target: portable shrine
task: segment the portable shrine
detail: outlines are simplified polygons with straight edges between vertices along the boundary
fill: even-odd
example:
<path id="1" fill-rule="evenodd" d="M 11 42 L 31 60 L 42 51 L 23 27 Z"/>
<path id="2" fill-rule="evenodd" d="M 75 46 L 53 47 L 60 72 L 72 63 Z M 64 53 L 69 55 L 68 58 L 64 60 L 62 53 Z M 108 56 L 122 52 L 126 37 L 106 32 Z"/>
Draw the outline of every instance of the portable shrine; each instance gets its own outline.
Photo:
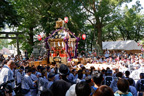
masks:
<path id="1" fill-rule="evenodd" d="M 81 39 L 77 37 L 70 31 L 69 30 L 67 27 L 67 24 L 64 22 L 65 21 L 59 18 L 57 22 L 56 20 L 56 27 L 55 25 L 56 30 L 46 38 L 45 39 L 46 48 L 48 51 L 48 61 L 51 63 L 55 62 L 57 63 L 61 62 L 63 64 L 67 64 L 67 61 L 72 59 L 73 58 L 77 58 L 77 55 L 78 41 Z"/>

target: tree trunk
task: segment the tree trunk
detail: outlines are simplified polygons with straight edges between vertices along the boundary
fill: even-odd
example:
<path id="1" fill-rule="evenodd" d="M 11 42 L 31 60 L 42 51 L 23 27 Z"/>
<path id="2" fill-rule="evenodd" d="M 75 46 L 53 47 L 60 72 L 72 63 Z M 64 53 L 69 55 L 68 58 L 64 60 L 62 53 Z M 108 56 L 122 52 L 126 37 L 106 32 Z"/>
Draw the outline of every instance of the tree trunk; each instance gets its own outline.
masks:
<path id="1" fill-rule="evenodd" d="M 91 53 L 92 51 L 92 44 L 93 44 L 91 40 Z"/>
<path id="2" fill-rule="evenodd" d="M 98 24 L 97 29 L 97 31 L 98 43 L 101 49 L 102 49 L 102 28 L 101 24 Z"/>
<path id="3" fill-rule="evenodd" d="M 131 40 L 131 37 L 128 30 L 126 30 L 127 36 L 127 40 Z"/>
<path id="4" fill-rule="evenodd" d="M 33 38 L 33 34 L 34 36 L 33 32 L 33 28 L 28 29 L 31 31 L 27 34 L 29 34 L 29 43 L 32 47 L 34 45 Z"/>
<path id="5" fill-rule="evenodd" d="M 87 41 L 87 49 L 86 47 L 88 53 L 88 46 L 89 48 L 88 44 L 89 44 Z"/>
<path id="6" fill-rule="evenodd" d="M 122 36 L 123 40 L 125 40 L 125 36 L 124 33 L 125 33 L 119 25 L 118 28 Z"/>
<path id="7" fill-rule="evenodd" d="M 96 25 L 97 31 L 98 43 L 100 47 L 101 51 L 102 49 L 102 21 L 101 23 L 99 17 L 96 17 L 95 15 L 96 21 Z"/>

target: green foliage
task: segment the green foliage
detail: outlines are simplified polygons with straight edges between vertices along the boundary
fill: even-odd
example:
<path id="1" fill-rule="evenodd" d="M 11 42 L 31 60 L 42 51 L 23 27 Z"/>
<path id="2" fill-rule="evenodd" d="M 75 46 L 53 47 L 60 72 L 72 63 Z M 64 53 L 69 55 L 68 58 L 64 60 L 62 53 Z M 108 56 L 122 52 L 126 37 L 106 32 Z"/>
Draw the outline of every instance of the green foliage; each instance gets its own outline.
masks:
<path id="1" fill-rule="evenodd" d="M 16 25 L 15 26 L 19 24 L 18 20 L 19 22 L 19 18 L 17 14 L 16 10 L 14 10 L 14 8 L 12 4 L 10 4 L 12 3 L 8 1 L 10 0 L 0 0 L 0 28 L 4 28 L 6 23 L 7 24 L 10 26 L 12 25 Z"/>
<path id="2" fill-rule="evenodd" d="M 0 51 L 3 47 L 7 48 L 8 46 L 8 40 L 0 39 Z"/>
<path id="3" fill-rule="evenodd" d="M 3 47 L 7 48 L 8 46 L 8 40 L 2 39 L 0 39 L 0 51 Z M 4 35 L 0 35 L 2 37 Z"/>
<path id="4" fill-rule="evenodd" d="M 102 46 L 102 41 L 106 41 L 111 40 L 115 41 L 119 39 L 128 40 L 128 39 L 132 39 L 137 41 L 143 38 L 144 22 L 144 17 L 141 13 L 140 15 L 140 10 L 142 9 L 139 1 L 137 1 L 135 5 L 131 6 L 133 7 L 129 9 L 127 5 L 122 11 L 121 6 L 122 4 L 131 2 L 133 0 L 9 0 L 8 5 L 7 2 L 5 6 L 12 6 L 12 8 L 10 7 L 4 7 L 6 11 L 7 12 L 12 11 L 13 13 L 11 15 L 16 17 L 12 19 L 10 19 L 9 15 L 10 14 L 5 15 L 5 11 L 0 11 L 7 18 L 1 18 L 0 16 L 0 20 L 6 20 L 1 22 L 5 22 L 10 20 L 9 25 L 10 24 L 14 24 L 16 23 L 11 23 L 11 20 L 16 20 L 18 19 L 20 23 L 19 23 L 17 32 L 25 32 L 19 37 L 23 37 L 19 41 L 21 45 L 22 43 L 22 49 L 26 49 L 31 53 L 32 51 L 32 47 L 37 43 L 35 43 L 37 40 L 36 36 L 41 32 L 45 32 L 47 36 L 54 30 L 55 30 L 55 21 L 57 21 L 59 17 L 60 18 L 64 19 L 64 17 L 68 17 L 69 19 L 68 26 L 69 30 L 76 34 L 76 36 L 84 34 L 88 35 L 87 36 L 86 40 L 84 40 L 80 41 L 79 50 L 79 51 L 84 50 L 85 50 L 85 45 L 92 48 L 93 47 L 98 44 L 101 48 Z M 11 43 L 16 43 L 14 39 Z M 16 14 L 18 14 L 19 19 Z M 4 4 L 1 5 L 4 6 Z"/>
<path id="5" fill-rule="evenodd" d="M 41 32 L 45 32 L 47 36 L 54 30 L 55 30 L 55 22 L 60 18 L 65 19 L 63 18 L 67 16 L 69 19 L 68 28 L 77 35 L 85 30 L 83 25 L 85 21 L 83 14 L 80 9 L 80 7 L 79 9 L 80 3 L 76 1 L 74 2 L 71 0 L 70 1 L 64 0 L 22 0 L 24 1 L 18 0 L 11 0 L 13 4 L 15 9 L 18 13 L 18 14 L 21 18 L 20 24 L 18 27 L 18 31 L 26 32 L 22 35 L 22 38 L 24 39 L 20 40 L 23 49 L 27 48 L 27 51 L 28 49 L 30 54 L 32 51 L 32 47 L 37 39 L 38 38 L 34 38 Z"/>
<path id="6" fill-rule="evenodd" d="M 137 41 L 142 39 L 143 37 L 143 33 L 144 21 L 144 17 L 141 13 L 140 15 L 140 10 L 142 9 L 140 4 L 138 3 L 141 3 L 137 1 L 135 6 L 134 4 L 132 7 L 133 8 L 128 9 L 128 7 L 126 6 L 122 14 L 119 14 L 119 22 L 116 23 L 116 28 L 117 26 L 119 33 L 120 31 L 120 34 L 124 41 L 125 40 L 133 40 Z"/>
<path id="7" fill-rule="evenodd" d="M 94 34 L 96 34 L 97 37 L 97 42 L 102 49 L 102 39 L 104 38 L 102 38 L 104 34 L 103 30 L 102 30 L 104 26 L 108 26 L 106 25 L 113 23 L 117 18 L 118 17 L 116 11 L 117 13 L 117 9 L 119 9 L 119 8 L 122 4 L 127 2 L 131 2 L 133 0 L 80 0 L 84 9 L 85 9 L 85 12 L 87 12 L 86 16 L 88 21 L 90 22 L 93 27 L 94 31 L 95 31 Z M 96 37 L 94 37 L 95 38 L 96 40 Z"/>

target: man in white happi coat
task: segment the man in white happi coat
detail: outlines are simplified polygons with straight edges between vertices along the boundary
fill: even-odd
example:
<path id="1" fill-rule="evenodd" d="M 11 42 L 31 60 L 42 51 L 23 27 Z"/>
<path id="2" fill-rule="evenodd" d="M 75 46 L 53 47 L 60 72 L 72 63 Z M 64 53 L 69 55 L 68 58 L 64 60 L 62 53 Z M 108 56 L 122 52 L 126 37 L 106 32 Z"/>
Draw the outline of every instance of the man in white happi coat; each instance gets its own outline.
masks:
<path id="1" fill-rule="evenodd" d="M 6 65 L 4 65 L 0 73 L 0 84 L 2 84 L 12 80 L 14 80 L 13 75 L 13 70 L 12 72 L 13 68 L 14 70 L 15 64 L 13 60 L 9 60 L 11 61 L 8 61 Z M 15 94 L 14 90 L 13 90 L 15 85 L 14 82 L 10 82 L 12 83 L 8 83 L 9 87 L 10 85 L 13 91 L 10 93 L 6 93 L 9 94 L 10 96 L 14 96 Z"/>

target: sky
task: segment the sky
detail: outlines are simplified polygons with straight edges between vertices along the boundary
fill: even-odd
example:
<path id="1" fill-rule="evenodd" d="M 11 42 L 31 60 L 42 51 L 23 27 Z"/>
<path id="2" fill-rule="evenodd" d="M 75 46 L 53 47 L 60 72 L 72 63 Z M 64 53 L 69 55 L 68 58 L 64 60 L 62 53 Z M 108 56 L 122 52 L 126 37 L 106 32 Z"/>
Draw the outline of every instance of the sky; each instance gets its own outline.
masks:
<path id="1" fill-rule="evenodd" d="M 129 8 L 133 6 L 131 5 L 134 5 L 135 4 L 137 0 L 133 0 L 132 2 L 127 4 Z M 142 7 L 143 7 L 142 11 L 144 12 L 144 0 L 139 0 Z M 124 3 L 122 7 L 126 6 L 125 5 Z"/>

